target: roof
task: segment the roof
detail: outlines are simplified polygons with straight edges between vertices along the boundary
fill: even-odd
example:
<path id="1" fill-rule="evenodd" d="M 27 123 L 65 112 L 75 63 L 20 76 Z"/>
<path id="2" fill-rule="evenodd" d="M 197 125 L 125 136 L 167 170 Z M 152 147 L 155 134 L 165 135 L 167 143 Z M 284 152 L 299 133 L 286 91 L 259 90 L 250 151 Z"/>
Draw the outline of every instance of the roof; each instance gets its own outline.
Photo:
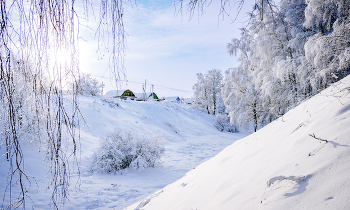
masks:
<path id="1" fill-rule="evenodd" d="M 129 90 L 125 90 L 121 96 L 131 96 L 135 97 L 134 93 L 130 90 L 128 89 Z"/>
<path id="2" fill-rule="evenodd" d="M 154 99 L 159 99 L 157 95 L 153 92 L 153 94 L 152 92 L 149 96 L 149 98 L 152 97 Z"/>

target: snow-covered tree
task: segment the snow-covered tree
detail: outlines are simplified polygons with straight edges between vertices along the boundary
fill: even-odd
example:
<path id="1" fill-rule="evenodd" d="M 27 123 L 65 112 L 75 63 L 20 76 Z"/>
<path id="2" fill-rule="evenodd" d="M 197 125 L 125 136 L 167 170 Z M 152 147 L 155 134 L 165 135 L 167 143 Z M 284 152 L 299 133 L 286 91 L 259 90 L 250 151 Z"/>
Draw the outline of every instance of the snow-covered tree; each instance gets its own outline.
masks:
<path id="1" fill-rule="evenodd" d="M 199 109 L 205 111 L 209 114 L 213 114 L 214 115 L 216 114 L 217 102 L 218 95 L 220 94 L 222 82 L 222 75 L 220 70 L 212 69 L 214 70 L 209 70 L 207 74 L 203 75 L 202 73 L 198 73 L 197 76 L 197 83 L 193 86 L 194 94 L 194 98 L 193 96 L 194 101 L 193 106 L 194 108 Z"/>
<path id="2" fill-rule="evenodd" d="M 198 73 L 197 76 L 198 79 L 196 84 L 193 86 L 194 94 L 194 102 L 192 105 L 193 108 L 201 110 L 209 114 L 215 115 L 214 125 L 218 130 L 222 131 L 233 132 L 238 132 L 235 126 L 231 124 L 230 117 L 226 111 L 226 108 L 221 94 L 222 88 L 222 81 L 223 77 L 220 70 L 213 69 L 208 71 L 204 76 L 202 73 Z"/>
<path id="3" fill-rule="evenodd" d="M 101 95 L 102 83 L 101 83 L 96 79 L 91 78 L 91 75 L 87 74 L 81 74 L 79 78 L 73 85 L 73 91 L 76 91 L 76 94 L 84 95 L 89 96 L 94 96 Z"/>
<path id="4" fill-rule="evenodd" d="M 306 55 L 306 59 L 315 70 L 315 75 L 312 81 L 312 87 L 317 90 L 322 90 L 330 84 L 341 79 L 350 73 L 350 17 L 349 19 L 350 11 L 350 0 L 329 0 L 321 1 L 309 0 L 307 2 L 307 6 L 305 10 L 305 22 L 304 24 L 307 29 L 312 31 L 315 34 L 310 37 L 305 45 Z"/>
<path id="5" fill-rule="evenodd" d="M 230 117 L 231 124 L 245 128 L 247 128 L 252 121 L 254 122 L 254 129 L 257 130 L 258 128 L 258 123 L 263 121 L 263 114 L 264 114 L 260 98 L 260 93 L 256 89 L 254 83 L 252 83 L 252 77 L 248 74 L 250 73 L 241 68 L 237 68 L 233 69 L 230 69 L 225 72 L 225 84 L 223 90 L 223 94 L 225 98 L 225 105 Z"/>
<path id="6" fill-rule="evenodd" d="M 240 64 L 237 68 L 226 71 L 223 90 L 223 97 L 226 107 L 230 114 L 232 123 L 236 123 L 243 127 L 253 120 L 256 129 L 259 122 L 263 124 L 277 118 L 302 101 L 324 89 L 330 84 L 344 77 L 350 73 L 349 24 L 349 1 L 331 0 L 322 1 L 316 0 L 282 0 L 278 6 L 272 1 L 260 0 L 254 8 L 248 25 L 242 30 L 240 39 L 233 39 L 227 46 L 228 52 L 232 55 L 239 55 Z"/>
<path id="7" fill-rule="evenodd" d="M 218 102 L 218 98 L 220 95 L 222 83 L 222 75 L 220 70 L 212 69 L 214 70 L 209 70 L 207 74 L 206 73 L 206 78 L 209 91 L 209 101 L 211 105 L 212 109 L 212 114 L 215 115 L 216 113 L 217 106 Z"/>
<path id="8" fill-rule="evenodd" d="M 197 73 L 197 83 L 193 86 L 194 94 L 193 99 L 194 101 L 192 105 L 193 108 L 205 111 L 209 114 L 210 114 L 209 109 L 209 99 L 208 101 L 209 95 L 209 91 L 208 89 L 207 82 L 205 79 L 204 75 L 201 73 Z"/>

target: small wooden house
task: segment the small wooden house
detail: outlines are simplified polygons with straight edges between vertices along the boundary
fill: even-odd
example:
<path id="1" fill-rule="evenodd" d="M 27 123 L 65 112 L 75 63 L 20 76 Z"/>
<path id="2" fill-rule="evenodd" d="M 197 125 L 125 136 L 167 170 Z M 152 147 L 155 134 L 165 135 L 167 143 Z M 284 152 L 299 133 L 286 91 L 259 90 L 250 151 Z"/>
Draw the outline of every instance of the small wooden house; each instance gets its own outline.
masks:
<path id="1" fill-rule="evenodd" d="M 128 89 L 124 91 L 122 95 L 118 96 L 115 96 L 115 98 L 120 98 L 126 100 L 135 100 L 137 98 L 131 90 Z"/>
<path id="2" fill-rule="evenodd" d="M 149 95 L 149 97 L 148 98 L 156 100 L 159 100 L 158 96 L 153 92 Z"/>

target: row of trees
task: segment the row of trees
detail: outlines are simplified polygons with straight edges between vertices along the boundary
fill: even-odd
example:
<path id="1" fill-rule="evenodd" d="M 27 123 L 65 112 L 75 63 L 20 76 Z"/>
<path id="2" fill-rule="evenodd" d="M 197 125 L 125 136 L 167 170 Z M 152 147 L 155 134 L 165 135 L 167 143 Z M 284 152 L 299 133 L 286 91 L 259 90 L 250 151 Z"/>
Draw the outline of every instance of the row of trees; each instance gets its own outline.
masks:
<path id="1" fill-rule="evenodd" d="M 204 76 L 201 72 L 197 74 L 197 83 L 193 86 L 194 94 L 194 101 L 192 105 L 193 108 L 200 110 L 209 114 L 215 115 L 215 122 L 214 124 L 217 129 L 221 131 L 236 132 L 236 128 L 230 124 L 230 119 L 228 115 L 225 110 L 225 106 L 221 94 L 222 83 L 223 77 L 221 71 L 216 69 L 208 71 Z"/>
<path id="2" fill-rule="evenodd" d="M 80 74 L 80 75 L 76 81 L 71 85 L 72 89 L 72 91 L 75 91 L 75 94 L 80 95 L 91 96 L 95 96 L 102 95 L 103 93 L 103 83 L 99 82 L 97 79 L 93 78 L 91 78 L 91 75 L 87 74 Z"/>
<path id="3" fill-rule="evenodd" d="M 227 46 L 228 52 L 232 55 L 238 56 L 239 66 L 226 71 L 222 83 L 217 83 L 211 88 L 203 89 L 199 91 L 198 84 L 210 83 L 210 78 L 198 73 L 198 82 L 194 87 L 194 97 L 199 107 L 206 110 L 210 113 L 215 113 L 215 106 L 210 97 L 207 101 L 200 99 L 209 94 L 213 95 L 215 88 L 222 85 L 221 94 L 232 124 L 245 128 L 253 121 L 255 132 L 260 124 L 266 124 L 281 116 L 304 100 L 314 95 L 327 87 L 331 84 L 343 78 L 350 73 L 350 0 L 344 0 L 282 0 L 278 6 L 272 1 L 260 0 L 254 8 L 249 22 L 246 27 L 241 29 L 241 38 L 233 39 Z"/>

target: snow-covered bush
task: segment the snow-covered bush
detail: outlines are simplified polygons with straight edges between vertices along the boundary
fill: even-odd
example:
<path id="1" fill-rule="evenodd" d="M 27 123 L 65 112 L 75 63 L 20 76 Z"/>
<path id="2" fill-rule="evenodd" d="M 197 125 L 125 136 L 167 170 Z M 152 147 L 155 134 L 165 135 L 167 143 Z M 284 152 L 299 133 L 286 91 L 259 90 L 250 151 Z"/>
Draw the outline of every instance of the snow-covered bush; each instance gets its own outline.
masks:
<path id="1" fill-rule="evenodd" d="M 101 143 L 100 148 L 97 149 L 93 156 L 93 161 L 91 167 L 91 171 L 101 173 L 105 173 L 116 172 L 128 168 L 138 169 L 141 170 L 148 167 L 154 167 L 156 162 L 159 160 L 164 153 L 165 149 L 161 138 L 147 135 L 144 135 L 141 137 L 131 133 L 132 132 L 125 132 L 117 130 L 112 131 L 105 137 L 101 139 Z"/>
<path id="2" fill-rule="evenodd" d="M 220 92 L 217 97 L 216 109 L 216 113 L 215 118 L 214 125 L 219 131 L 224 132 L 222 131 L 231 132 L 238 132 L 238 130 L 234 123 L 231 122 L 229 114 L 226 112 L 226 108 Z"/>
<path id="3" fill-rule="evenodd" d="M 222 114 L 218 113 L 217 115 L 216 113 L 214 125 L 219 131 L 224 132 L 222 131 L 231 132 L 237 132 L 237 130 L 235 126 L 231 125 L 229 116 L 226 113 Z"/>

